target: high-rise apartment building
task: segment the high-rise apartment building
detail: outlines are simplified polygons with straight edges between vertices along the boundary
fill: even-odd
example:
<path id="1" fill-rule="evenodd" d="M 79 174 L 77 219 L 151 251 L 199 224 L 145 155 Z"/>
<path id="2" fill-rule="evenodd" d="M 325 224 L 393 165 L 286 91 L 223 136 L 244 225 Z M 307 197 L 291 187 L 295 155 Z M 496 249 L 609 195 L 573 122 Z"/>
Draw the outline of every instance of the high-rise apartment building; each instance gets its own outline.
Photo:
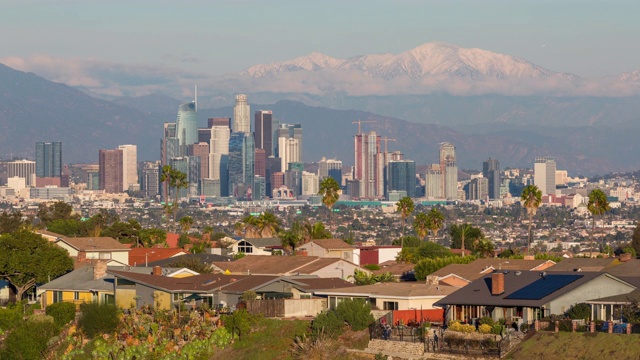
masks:
<path id="1" fill-rule="evenodd" d="M 302 171 L 301 178 L 302 183 L 301 190 L 301 195 L 317 195 L 319 191 L 319 176 L 314 173 Z"/>
<path id="2" fill-rule="evenodd" d="M 167 165 L 170 158 L 176 157 L 180 156 L 180 147 L 179 140 L 176 136 L 176 123 L 164 123 L 164 135 L 161 141 L 161 165 Z"/>
<path id="3" fill-rule="evenodd" d="M 488 197 L 491 199 L 496 199 L 500 198 L 501 175 L 499 161 L 496 159 L 489 158 L 487 161 L 483 162 L 483 176 L 487 179 L 488 183 Z"/>
<path id="4" fill-rule="evenodd" d="M 121 193 L 123 190 L 123 169 L 124 171 L 123 151 L 119 149 L 114 150 L 99 150 L 99 179 L 100 189 L 103 190 L 107 193 Z"/>
<path id="5" fill-rule="evenodd" d="M 255 141 L 255 145 L 256 149 L 264 149 L 267 157 L 271 156 L 273 148 L 272 142 L 273 138 L 272 117 L 272 111 L 266 110 L 260 110 L 255 112 L 254 125 L 255 132 L 254 133 Z"/>
<path id="6" fill-rule="evenodd" d="M 139 183 L 138 181 L 137 160 L 137 145 L 120 145 L 117 149 L 122 150 L 123 172 L 122 183 L 123 181 L 123 187 L 122 191 L 127 191 L 131 187 L 137 187 Z"/>
<path id="7" fill-rule="evenodd" d="M 360 133 L 355 136 L 354 149 L 355 158 L 354 175 L 354 180 L 358 181 L 360 186 L 359 195 L 362 198 L 376 198 L 382 195 L 377 193 L 380 174 L 378 170 L 379 162 L 377 155 L 380 153 L 380 138 L 375 131 L 368 133 Z"/>
<path id="8" fill-rule="evenodd" d="M 288 169 L 290 163 L 301 162 L 301 156 L 299 143 L 297 139 L 293 138 L 279 137 L 278 139 L 279 143 L 278 148 L 281 161 L 281 169 Z"/>
<path id="9" fill-rule="evenodd" d="M 160 162 L 145 162 L 142 169 L 141 189 L 144 193 L 146 198 L 153 198 L 159 194 L 160 194 Z"/>
<path id="10" fill-rule="evenodd" d="M 412 198 L 416 197 L 416 166 L 415 161 L 409 160 L 391 160 L 388 164 L 388 191 L 405 191 L 408 197 Z"/>
<path id="11" fill-rule="evenodd" d="M 228 186 L 229 182 L 228 177 L 228 162 L 230 138 L 231 132 L 228 126 L 215 125 L 211 127 L 209 163 L 209 171 L 208 178 L 219 181 L 220 183 L 219 187 L 220 193 L 216 196 L 229 196 L 229 191 Z"/>
<path id="12" fill-rule="evenodd" d="M 233 121 L 232 128 L 233 132 L 240 132 L 249 133 L 251 132 L 250 115 L 250 107 L 248 103 L 247 95 L 243 94 L 237 94 L 235 104 L 233 110 Z"/>
<path id="13" fill-rule="evenodd" d="M 318 163 L 319 167 L 318 168 L 318 175 L 320 180 L 321 180 L 327 177 L 332 177 L 338 184 L 342 184 L 342 161 L 334 159 L 327 159 L 323 157 Z"/>
<path id="14" fill-rule="evenodd" d="M 465 187 L 465 193 L 467 200 L 486 200 L 488 196 L 488 192 L 490 187 L 490 184 L 488 179 L 484 177 L 479 177 L 471 180 Z"/>
<path id="15" fill-rule="evenodd" d="M 534 183 L 541 191 L 543 195 L 554 195 L 556 187 L 556 163 L 554 157 L 536 157 L 534 165 Z"/>
<path id="16" fill-rule="evenodd" d="M 36 162 L 28 160 L 19 160 L 13 161 L 7 163 L 7 178 L 17 177 L 24 178 L 26 186 L 36 186 Z"/>
<path id="17" fill-rule="evenodd" d="M 49 177 L 61 177 L 62 173 L 62 142 L 36 142 L 36 177 L 42 178 Z"/>
<path id="18" fill-rule="evenodd" d="M 454 144 L 443 142 L 440 147 L 440 169 L 442 172 L 442 181 L 441 185 L 443 188 L 442 192 L 446 200 L 458 200 L 458 190 L 457 186 L 458 178 L 458 170 Z"/>
<path id="19" fill-rule="evenodd" d="M 433 164 L 428 167 L 426 175 L 426 185 L 425 194 L 427 198 L 434 199 L 440 199 L 444 198 L 442 182 L 443 179 L 440 164 Z"/>
<path id="20" fill-rule="evenodd" d="M 197 112 L 195 102 L 189 102 L 191 103 L 186 103 L 179 106 L 176 124 L 176 132 L 175 137 L 178 137 L 180 148 L 180 156 L 184 156 L 188 145 L 198 142 Z"/>

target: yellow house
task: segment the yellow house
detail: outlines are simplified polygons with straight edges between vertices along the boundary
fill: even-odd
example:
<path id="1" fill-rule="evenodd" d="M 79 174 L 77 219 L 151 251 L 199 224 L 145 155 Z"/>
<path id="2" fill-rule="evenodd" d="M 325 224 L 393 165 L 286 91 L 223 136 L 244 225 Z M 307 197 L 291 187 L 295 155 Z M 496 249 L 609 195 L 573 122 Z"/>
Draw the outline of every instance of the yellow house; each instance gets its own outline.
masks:
<path id="1" fill-rule="evenodd" d="M 99 261 L 92 264 L 73 271 L 57 278 L 37 288 L 37 293 L 40 297 L 42 308 L 45 309 L 48 305 L 59 302 L 69 302 L 79 305 L 86 302 L 114 302 L 114 296 L 113 277 L 106 274 L 107 266 L 105 262 Z"/>
<path id="2" fill-rule="evenodd" d="M 317 256 L 323 258 L 339 258 L 354 263 L 360 263 L 359 259 L 353 259 L 358 257 L 359 253 L 359 250 L 350 245 L 341 239 L 316 239 L 296 248 L 300 251 L 306 251 L 308 256 Z"/>

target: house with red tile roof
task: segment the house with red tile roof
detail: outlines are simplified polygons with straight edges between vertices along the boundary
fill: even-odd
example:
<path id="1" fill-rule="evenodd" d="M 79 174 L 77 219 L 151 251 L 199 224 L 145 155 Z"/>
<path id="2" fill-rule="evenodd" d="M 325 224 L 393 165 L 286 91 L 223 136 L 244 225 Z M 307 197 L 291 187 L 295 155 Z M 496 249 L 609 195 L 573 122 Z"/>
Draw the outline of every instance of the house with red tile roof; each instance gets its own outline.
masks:
<path id="1" fill-rule="evenodd" d="M 129 265 L 134 266 L 148 266 L 149 263 L 174 257 L 187 254 L 188 253 L 181 249 L 169 248 L 132 248 L 129 254 Z"/>

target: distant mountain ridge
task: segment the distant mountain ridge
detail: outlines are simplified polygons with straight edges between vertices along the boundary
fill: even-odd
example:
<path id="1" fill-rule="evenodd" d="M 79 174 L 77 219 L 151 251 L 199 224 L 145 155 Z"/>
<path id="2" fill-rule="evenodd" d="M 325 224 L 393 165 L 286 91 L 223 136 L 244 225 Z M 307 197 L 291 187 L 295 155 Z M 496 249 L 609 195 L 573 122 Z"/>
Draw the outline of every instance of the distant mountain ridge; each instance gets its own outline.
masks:
<path id="1" fill-rule="evenodd" d="M 531 63 L 519 58 L 476 48 L 468 49 L 444 43 L 427 43 L 415 48 L 396 54 L 378 54 L 358 56 L 346 59 L 338 59 L 316 52 L 288 61 L 252 66 L 243 73 L 255 78 L 272 77 L 289 72 L 298 71 L 318 72 L 328 70 L 356 71 L 374 78 L 391 79 L 405 76 L 411 79 L 419 79 L 429 76 L 438 76 L 443 75 L 475 79 L 486 77 L 499 79 L 510 78 L 526 79 L 531 78 L 547 78 L 575 80 L 577 75 L 557 73 Z"/>

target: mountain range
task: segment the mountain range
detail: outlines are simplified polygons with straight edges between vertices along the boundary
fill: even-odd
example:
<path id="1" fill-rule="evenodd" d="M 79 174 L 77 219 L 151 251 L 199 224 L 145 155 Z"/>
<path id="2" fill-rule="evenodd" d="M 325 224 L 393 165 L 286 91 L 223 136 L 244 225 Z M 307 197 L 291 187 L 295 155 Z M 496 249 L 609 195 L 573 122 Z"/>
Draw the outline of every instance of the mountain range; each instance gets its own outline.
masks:
<path id="1" fill-rule="evenodd" d="M 302 123 L 304 130 L 304 161 L 317 161 L 323 156 L 340 158 L 346 165 L 353 162 L 353 136 L 357 128 L 352 122 L 359 119 L 377 121 L 362 126 L 365 131 L 373 130 L 398 141 L 389 143 L 389 150 L 399 150 L 422 166 L 437 160 L 439 142 L 448 141 L 456 144 L 460 167 L 477 169 L 488 156 L 498 158 L 503 166 L 531 167 L 535 156 L 549 155 L 557 157 L 559 167 L 575 173 L 589 174 L 633 170 L 640 168 L 640 162 L 635 155 L 640 149 L 640 96 L 620 96 L 639 85 L 640 71 L 605 79 L 587 80 L 571 74 L 554 72 L 518 58 L 478 49 L 465 49 L 435 42 L 398 54 L 365 55 L 347 59 L 337 59 L 318 53 L 285 62 L 252 66 L 241 74 L 226 76 L 200 100 L 199 122 L 203 127 L 207 117 L 232 115 L 233 92 L 219 89 L 252 89 L 248 92 L 252 110 L 271 109 L 281 122 Z M 33 157 L 35 141 L 63 140 L 64 162 L 97 162 L 97 150 L 127 143 L 138 144 L 139 160 L 158 159 L 163 122 L 175 121 L 177 106 L 184 101 L 159 93 L 103 99 L 94 97 L 97 92 L 89 93 L 27 73 L 0 65 L 0 153 L 5 158 L 13 156 Z M 599 91 L 615 88 L 627 90 L 605 96 L 581 95 L 561 95 L 564 90 L 597 84 L 606 84 Z M 472 89 L 479 94 L 437 90 L 440 85 Z M 542 94 L 531 90 L 531 84 L 550 90 Z M 520 88 L 519 93 L 504 92 L 506 85 Z M 497 91 L 485 93 L 489 84 Z"/>

